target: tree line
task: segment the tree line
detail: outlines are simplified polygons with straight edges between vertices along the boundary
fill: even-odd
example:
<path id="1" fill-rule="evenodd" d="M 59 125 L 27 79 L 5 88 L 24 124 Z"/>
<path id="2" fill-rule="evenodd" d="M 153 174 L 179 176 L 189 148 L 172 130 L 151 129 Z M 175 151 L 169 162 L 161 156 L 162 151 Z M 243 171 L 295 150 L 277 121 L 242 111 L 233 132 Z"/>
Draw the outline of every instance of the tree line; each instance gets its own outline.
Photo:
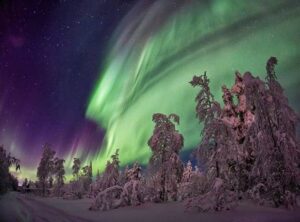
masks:
<path id="1" fill-rule="evenodd" d="M 240 200 L 249 199 L 260 205 L 284 206 L 289 209 L 294 209 L 297 204 L 296 197 L 300 191 L 300 147 L 297 137 L 296 128 L 299 121 L 299 116 L 290 106 L 275 72 L 276 58 L 272 57 L 266 62 L 266 78 L 262 80 L 248 72 L 242 74 L 235 72 L 235 82 L 232 87 L 222 86 L 222 94 L 223 105 L 216 101 L 210 89 L 210 81 L 205 72 L 199 76 L 194 76 L 190 82 L 191 86 L 200 88 L 195 100 L 196 104 L 195 111 L 197 120 L 203 125 L 199 145 L 195 152 L 198 164 L 194 167 L 189 160 L 186 164 L 180 159 L 180 152 L 184 144 L 184 136 L 175 128 L 180 122 L 180 117 L 175 114 L 168 115 L 160 113 L 153 114 L 152 120 L 155 125 L 151 136 L 148 141 L 148 146 L 153 151 L 145 170 L 137 162 L 121 170 L 118 149 L 107 162 L 104 172 L 98 173 L 94 181 L 92 175 L 92 164 L 82 167 L 80 159 L 74 158 L 72 167 L 73 178 L 69 183 L 65 183 L 64 160 L 55 156 L 55 151 L 51 149 L 49 145 L 45 145 L 37 172 L 38 182 L 34 184 L 41 189 L 43 195 L 50 195 L 62 197 L 66 199 L 76 199 L 84 197 L 93 198 L 93 202 L 89 210 L 107 210 L 124 206 L 141 204 L 149 201 L 153 202 L 184 201 L 186 209 L 191 210 L 195 209 L 202 212 L 227 210 L 237 206 Z"/>

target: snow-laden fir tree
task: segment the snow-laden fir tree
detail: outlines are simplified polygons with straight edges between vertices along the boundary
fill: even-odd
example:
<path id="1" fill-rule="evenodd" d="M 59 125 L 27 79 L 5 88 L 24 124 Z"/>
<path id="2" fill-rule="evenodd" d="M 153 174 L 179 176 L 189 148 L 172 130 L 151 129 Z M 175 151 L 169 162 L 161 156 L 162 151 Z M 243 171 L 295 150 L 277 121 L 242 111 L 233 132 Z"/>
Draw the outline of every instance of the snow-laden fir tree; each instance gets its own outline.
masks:
<path id="1" fill-rule="evenodd" d="M 230 160 L 235 158 L 236 144 L 232 137 L 232 133 L 230 129 L 221 119 L 222 111 L 219 103 L 215 101 L 209 86 L 209 80 L 206 75 L 206 73 L 200 76 L 194 76 L 190 84 L 194 87 L 199 86 L 200 90 L 196 97 L 196 115 L 200 122 L 203 123 L 203 128 L 201 134 L 202 138 L 197 153 L 198 160 L 204 167 L 205 179 L 200 177 L 194 177 L 192 184 L 197 184 L 203 187 L 199 191 L 197 196 L 193 195 L 191 198 L 187 199 L 186 204 L 187 209 L 196 209 L 200 211 L 205 211 L 214 210 L 218 211 L 231 208 L 234 205 L 237 198 L 234 189 L 233 181 L 228 169 L 228 164 Z M 230 103 L 232 103 L 230 96 L 226 94 L 227 90 L 223 87 L 224 94 L 223 98 L 228 100 L 229 104 L 225 104 L 226 112 L 231 113 Z M 189 191 L 191 194 L 193 191 Z"/>
<path id="2" fill-rule="evenodd" d="M 244 146 L 249 148 L 253 155 L 254 161 L 250 176 L 251 191 L 260 197 L 260 202 L 272 202 L 275 206 L 284 205 L 289 208 L 294 208 L 296 204 L 296 200 L 295 196 L 298 191 L 297 187 L 300 183 L 300 174 L 299 165 L 300 159 L 299 140 L 297 142 L 296 127 L 299 122 L 299 117 L 289 105 L 288 101 L 280 84 L 277 80 L 274 67 L 277 63 L 276 57 L 271 57 L 268 61 L 266 67 L 267 75 L 265 83 L 246 73 L 240 81 L 240 85 L 245 85 L 246 105 L 246 109 L 253 112 L 255 119 L 246 136 L 247 140 L 245 141 Z M 258 191 L 257 186 L 265 188 Z"/>
<path id="3" fill-rule="evenodd" d="M 126 178 L 127 182 L 125 183 L 123 187 L 123 191 L 121 195 L 121 197 L 123 201 L 123 205 L 138 205 L 142 203 L 143 201 L 143 195 L 141 177 L 141 167 L 137 164 L 139 163 L 134 163 L 133 167 L 131 168 L 126 170 Z"/>
<path id="4" fill-rule="evenodd" d="M 64 164 L 65 160 L 57 157 L 55 157 L 54 162 L 54 168 L 53 173 L 55 177 L 54 194 L 60 196 L 62 195 L 62 191 L 61 190 L 64 184 L 65 177 L 65 173 Z"/>
<path id="5" fill-rule="evenodd" d="M 9 168 L 13 165 L 15 165 L 16 171 L 19 170 L 20 170 L 20 160 L 16 159 L 18 158 L 13 157 L 8 153 L 6 151 L 3 146 L 0 146 L 0 194 L 2 194 L 6 192 L 10 189 L 12 188 L 17 189 L 18 185 L 18 182 L 16 178 L 9 172 Z"/>
<path id="6" fill-rule="evenodd" d="M 74 158 L 73 161 L 72 172 L 73 170 L 72 174 L 73 172 L 73 177 L 77 179 L 78 181 L 79 177 L 79 174 L 81 166 L 81 162 L 79 158 Z"/>
<path id="7" fill-rule="evenodd" d="M 103 190 L 109 187 L 111 187 L 117 185 L 119 180 L 119 163 L 120 165 L 119 157 L 118 148 L 115 153 L 112 155 L 111 156 L 111 160 L 107 161 L 106 167 L 104 172 L 103 172 L 101 180 L 99 181 L 100 185 L 100 189 Z"/>
<path id="8" fill-rule="evenodd" d="M 282 88 L 276 79 L 274 67 L 277 62 L 276 58 L 272 57 L 267 61 L 267 75 L 266 82 L 254 77 L 247 71 L 243 76 L 237 72 L 235 82 L 232 88 L 222 87 L 224 107 L 220 110 L 220 105 L 214 101 L 209 91 L 208 81 L 206 75 L 195 77 L 191 83 L 194 86 L 199 85 L 202 89 L 196 98 L 197 104 L 196 109 L 197 115 L 203 124 L 202 138 L 198 152 L 200 161 L 205 160 L 207 168 L 206 174 L 209 179 L 215 178 L 228 189 L 238 194 L 240 198 L 247 197 L 246 193 L 261 203 L 272 203 L 276 206 L 285 205 L 290 208 L 295 205 L 295 194 L 299 180 L 299 144 L 296 138 L 296 126 L 298 119 L 297 115 L 288 104 L 287 98 L 284 96 Z M 200 196 L 191 203 L 202 205 L 208 200 Z M 209 104 L 216 104 L 215 109 Z M 233 102 L 236 96 L 237 102 Z"/>
<path id="9" fill-rule="evenodd" d="M 123 200 L 121 197 L 123 191 L 123 187 L 119 183 L 119 176 L 120 178 L 119 169 L 119 163 L 120 165 L 119 157 L 118 148 L 115 153 L 111 156 L 111 160 L 107 161 L 106 167 L 103 173 L 97 181 L 91 185 L 91 190 L 92 194 L 95 198 L 89 210 L 101 210 L 103 211 L 116 208 L 122 206 Z"/>
<path id="10" fill-rule="evenodd" d="M 81 168 L 81 163 L 80 159 L 74 157 L 73 162 L 72 170 L 73 172 L 73 179 L 71 180 L 69 184 L 65 185 L 63 191 L 63 197 L 66 199 L 80 199 L 83 197 L 87 197 L 93 194 L 91 193 L 92 173 L 92 163 Z"/>
<path id="11" fill-rule="evenodd" d="M 193 169 L 192 162 L 188 161 L 184 168 L 181 181 L 178 186 L 178 199 L 180 200 L 184 200 L 188 198 L 190 198 L 203 194 L 207 189 L 207 179 L 204 174 L 200 171 L 198 167 L 196 165 Z"/>
<path id="12" fill-rule="evenodd" d="M 91 184 L 90 190 L 91 194 L 90 195 L 95 197 L 96 196 L 97 196 L 99 192 L 101 192 L 110 187 L 112 187 L 116 185 L 123 185 L 125 182 L 125 180 L 123 184 L 120 184 L 120 180 L 119 165 L 120 164 L 119 157 L 118 148 L 115 153 L 111 155 L 111 159 L 107 161 L 107 163 L 104 172 L 100 175 L 99 170 L 98 173 L 97 178 L 95 182 Z"/>
<path id="13" fill-rule="evenodd" d="M 126 183 L 122 186 L 118 181 L 114 186 L 112 182 L 110 186 L 103 190 L 98 192 L 94 199 L 93 203 L 89 209 L 92 210 L 99 210 L 104 211 L 124 206 L 135 205 L 140 205 L 143 201 L 143 192 L 141 178 L 141 168 L 136 162 L 132 168 L 128 168 L 126 175 Z M 107 178 L 106 176 L 101 179 Z"/>
<path id="14" fill-rule="evenodd" d="M 159 113 L 154 114 L 152 119 L 155 123 L 155 127 L 152 135 L 148 142 L 148 144 L 152 151 L 152 155 L 149 161 L 149 170 L 150 174 L 154 180 L 155 187 L 153 187 L 158 194 L 158 201 L 177 200 L 177 186 L 181 179 L 183 169 L 183 165 L 178 153 L 183 146 L 183 136 L 177 131 L 175 127 L 175 123 L 179 124 L 179 117 L 174 114 L 170 114 L 169 116 Z"/>
<path id="15" fill-rule="evenodd" d="M 45 195 L 46 188 L 50 185 L 48 183 L 53 171 L 54 165 L 54 161 L 55 151 L 51 149 L 50 145 L 49 144 L 45 144 L 43 148 L 42 158 L 41 158 L 37 171 L 37 176 L 39 180 L 40 185 L 42 189 L 42 194 Z"/>
<path id="16" fill-rule="evenodd" d="M 82 174 L 80 176 L 79 180 L 81 180 L 83 184 L 84 190 L 86 191 L 90 190 L 90 186 L 92 182 L 92 162 L 90 162 L 90 164 L 83 167 L 82 170 Z"/>

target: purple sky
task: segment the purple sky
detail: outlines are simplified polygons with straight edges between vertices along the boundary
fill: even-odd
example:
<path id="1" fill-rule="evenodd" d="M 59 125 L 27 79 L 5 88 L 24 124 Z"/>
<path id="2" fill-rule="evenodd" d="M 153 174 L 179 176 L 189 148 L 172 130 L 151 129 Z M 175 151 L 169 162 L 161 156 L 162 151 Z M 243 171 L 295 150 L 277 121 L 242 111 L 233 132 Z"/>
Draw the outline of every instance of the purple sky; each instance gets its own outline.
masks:
<path id="1" fill-rule="evenodd" d="M 121 19 L 133 5 L 137 1 L 126 1 L 122 0 L 108 1 L 103 0 L 95 1 L 83 1 L 75 4 L 71 1 L 37 1 L 5 0 L 0 2 L 0 144 L 2 144 L 16 156 L 20 158 L 23 166 L 34 167 L 38 163 L 44 143 L 50 143 L 59 155 L 65 156 L 74 149 L 74 144 L 80 143 L 86 146 L 83 155 L 93 152 L 101 143 L 104 132 L 93 123 L 86 120 L 84 115 L 91 91 L 99 75 L 98 71 L 101 67 L 102 61 L 106 51 L 111 34 Z"/>

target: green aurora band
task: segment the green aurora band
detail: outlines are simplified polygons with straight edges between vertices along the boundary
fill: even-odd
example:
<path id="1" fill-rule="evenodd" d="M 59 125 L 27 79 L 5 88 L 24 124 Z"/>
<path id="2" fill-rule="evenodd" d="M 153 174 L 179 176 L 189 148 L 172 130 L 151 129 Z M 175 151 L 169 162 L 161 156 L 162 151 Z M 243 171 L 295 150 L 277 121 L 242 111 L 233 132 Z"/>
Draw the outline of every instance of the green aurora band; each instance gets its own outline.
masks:
<path id="1" fill-rule="evenodd" d="M 190 86 L 189 82 L 195 74 L 202 74 L 205 70 L 211 80 L 211 89 L 217 100 L 221 101 L 221 88 L 223 84 L 230 86 L 234 80 L 234 73 L 237 69 L 242 73 L 250 71 L 264 79 L 265 73 L 265 63 L 270 56 L 276 56 L 279 60 L 279 64 L 276 68 L 279 80 L 286 90 L 290 103 L 298 112 L 300 107 L 297 103 L 299 96 L 300 76 L 299 72 L 300 50 L 300 6 L 299 1 L 281 1 L 275 0 L 255 1 L 225 0 L 203 1 L 178 1 L 179 7 L 173 7 L 173 1 L 163 0 L 138 4 L 124 19 L 116 30 L 111 41 L 111 47 L 100 74 L 100 78 L 91 96 L 86 114 L 87 118 L 96 121 L 106 132 L 103 144 L 93 158 L 94 170 L 98 169 L 103 170 L 108 159 L 118 148 L 122 167 L 135 161 L 146 164 L 150 155 L 150 151 L 147 142 L 151 135 L 154 125 L 152 121 L 152 113 L 177 113 L 180 117 L 180 124 L 178 128 L 185 138 L 184 151 L 189 151 L 197 146 L 200 140 L 200 133 L 201 127 L 195 117 L 195 103 L 194 99 L 197 91 Z"/>

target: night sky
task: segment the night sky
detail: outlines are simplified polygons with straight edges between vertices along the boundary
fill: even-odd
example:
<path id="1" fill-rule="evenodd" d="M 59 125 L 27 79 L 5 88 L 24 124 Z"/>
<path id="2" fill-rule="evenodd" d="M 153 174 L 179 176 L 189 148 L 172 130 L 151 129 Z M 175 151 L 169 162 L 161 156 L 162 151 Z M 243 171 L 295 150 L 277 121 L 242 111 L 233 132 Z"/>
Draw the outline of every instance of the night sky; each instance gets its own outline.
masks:
<path id="1" fill-rule="evenodd" d="M 146 143 L 151 134 L 153 127 L 151 116 L 154 112 L 177 113 L 181 118 L 180 131 L 185 137 L 185 153 L 196 147 L 200 139 L 200 126 L 195 118 L 194 107 L 194 98 L 197 92 L 187 84 L 195 74 L 202 74 L 205 70 L 211 79 L 213 92 L 219 101 L 221 97 L 221 85 L 232 85 L 235 70 L 250 71 L 264 79 L 265 63 L 270 56 L 278 56 L 279 64 L 277 68 L 279 78 L 293 107 L 299 112 L 300 108 L 297 99 L 300 95 L 298 88 L 300 84 L 299 68 L 300 6 L 299 1 L 288 1 L 270 0 L 262 1 L 212 0 L 156 0 L 92 0 L 86 1 L 38 0 L 34 1 L 8 0 L 0 0 L 0 142 L 15 156 L 21 159 L 22 170 L 19 178 L 29 177 L 35 179 L 36 169 L 42 150 L 43 144 L 50 143 L 60 157 L 66 159 L 66 168 L 70 168 L 73 157 L 80 157 L 85 164 L 92 160 L 94 165 L 94 170 L 103 168 L 108 157 L 118 148 L 122 165 L 138 161 L 144 164 L 148 161 L 150 151 Z"/>
<path id="2" fill-rule="evenodd" d="M 134 1 L 115 0 L 111 1 L 79 1 L 75 4 L 71 1 L 42 1 L 0 0 L 0 7 L 0 123 L 0 142 L 16 156 L 21 159 L 23 166 L 35 168 L 38 162 L 38 158 L 41 154 L 43 143 L 50 143 L 60 156 L 65 156 L 74 148 L 76 150 L 79 140 L 86 145 L 87 149 L 82 151 L 83 155 L 98 148 L 103 138 L 104 131 L 94 123 L 84 118 L 89 95 L 94 86 L 94 82 L 98 78 L 103 58 L 108 47 L 109 38 L 115 27 L 133 5 Z"/>

